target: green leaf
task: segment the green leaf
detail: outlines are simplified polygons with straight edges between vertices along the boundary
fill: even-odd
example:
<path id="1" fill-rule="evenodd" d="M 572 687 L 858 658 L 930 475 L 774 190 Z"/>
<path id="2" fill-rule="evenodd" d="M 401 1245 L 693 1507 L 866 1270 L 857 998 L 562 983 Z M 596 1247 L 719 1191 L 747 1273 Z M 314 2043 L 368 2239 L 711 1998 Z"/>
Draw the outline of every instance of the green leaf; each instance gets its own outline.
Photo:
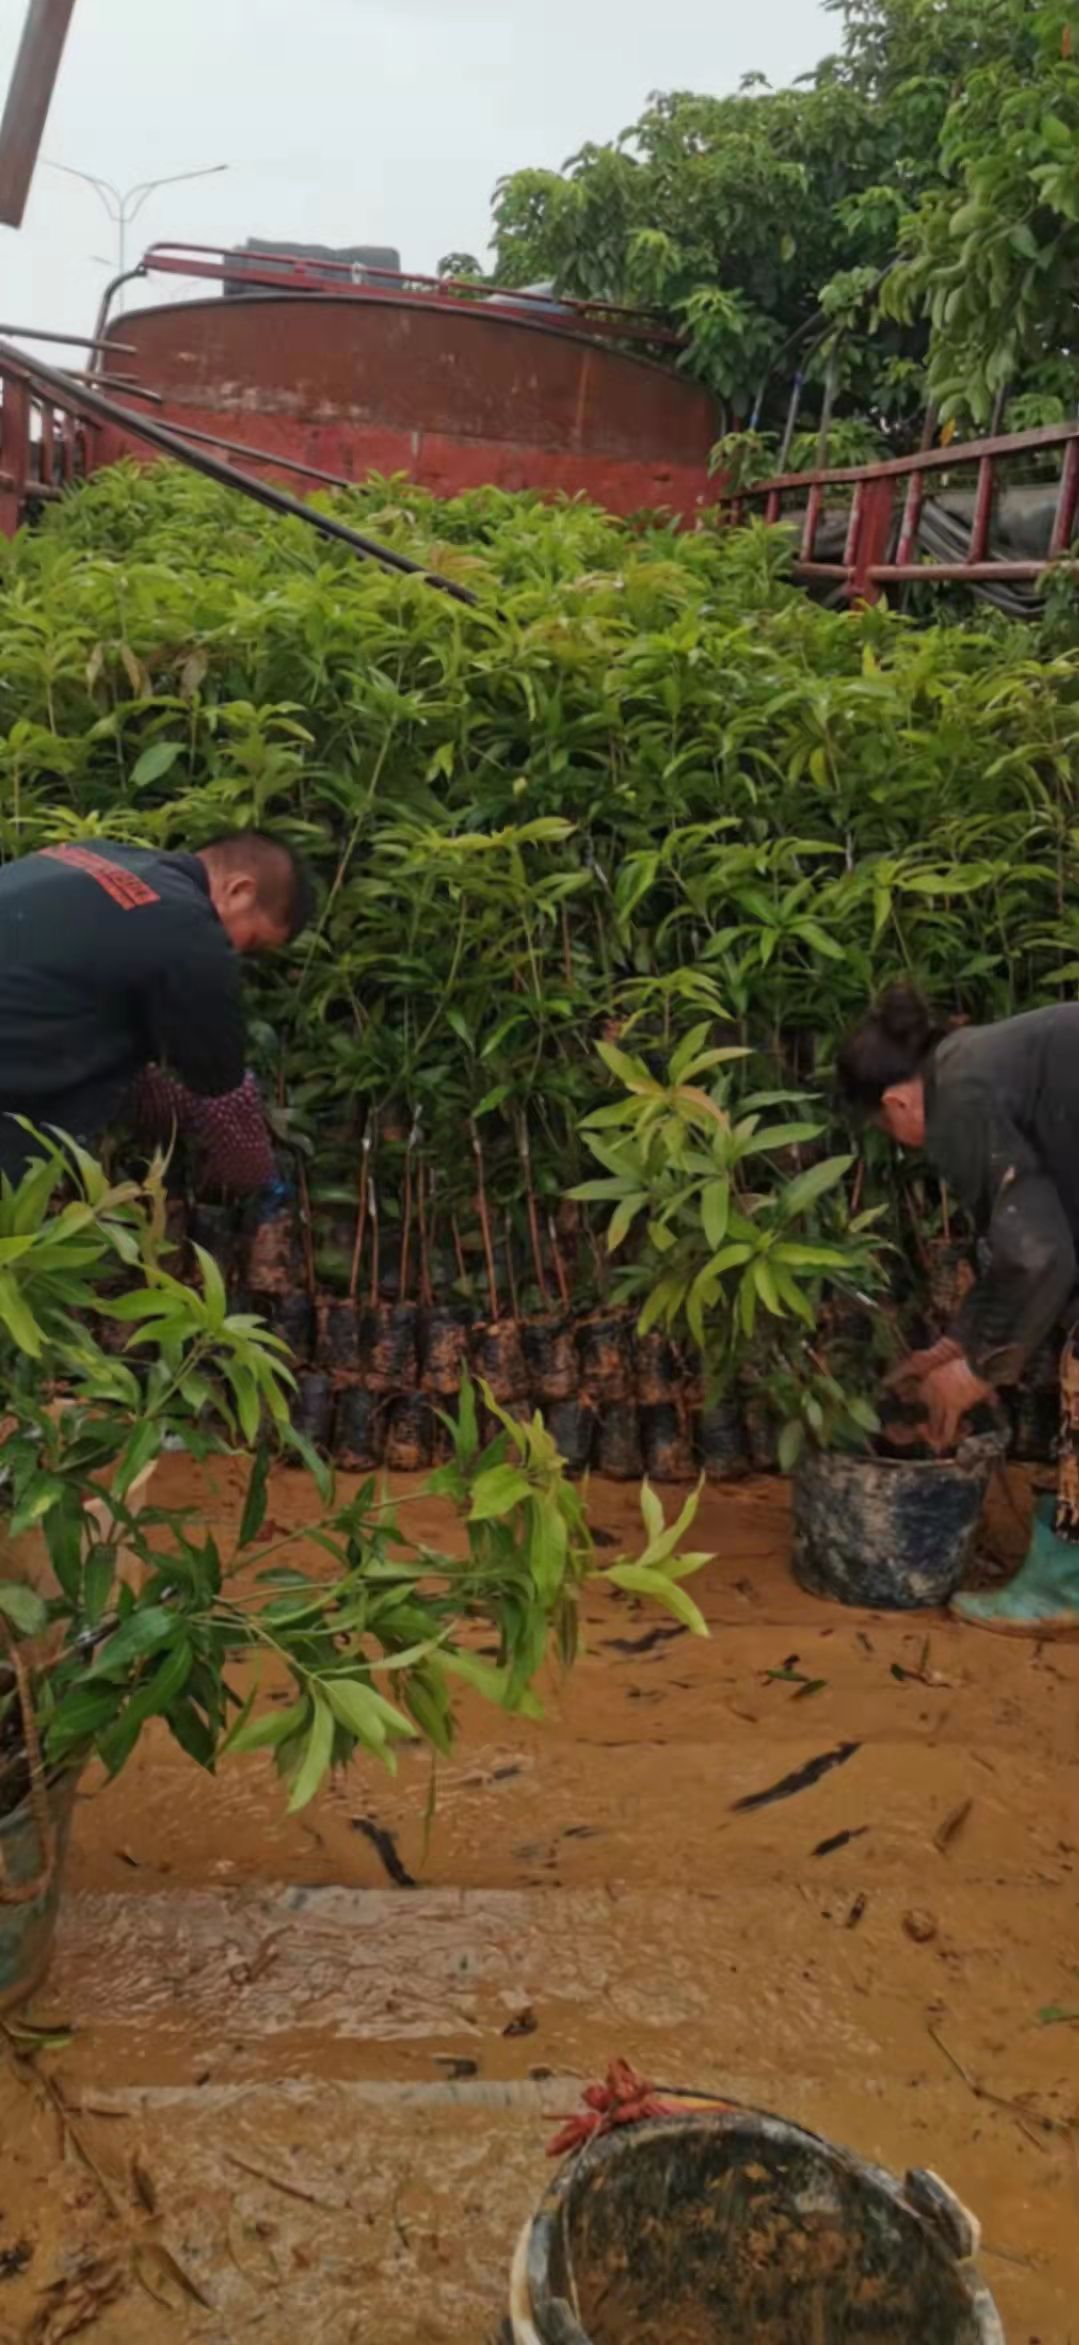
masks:
<path id="1" fill-rule="evenodd" d="M 60 1478 L 51 1474 L 39 1474 L 31 1477 L 24 1486 L 18 1501 L 11 1514 L 7 1528 L 10 1538 L 17 1538 L 48 1515 L 53 1508 L 64 1501 L 67 1487 Z"/>
<path id="2" fill-rule="evenodd" d="M 412 1739 L 416 1733 L 415 1725 L 374 1689 L 353 1679 L 322 1678 L 319 1687 L 341 1725 L 372 1749 L 381 1750 L 389 1735 Z"/>
<path id="3" fill-rule="evenodd" d="M 150 1419 L 142 1419 L 121 1455 L 112 1487 L 117 1499 L 122 1501 L 146 1466 L 161 1453 L 162 1429 L 159 1423 Z"/>
<path id="4" fill-rule="evenodd" d="M 213 1333 L 221 1330 L 228 1315 L 228 1301 L 226 1288 L 218 1265 L 213 1255 L 196 1243 L 193 1248 L 202 1276 L 207 1325 Z"/>
<path id="5" fill-rule="evenodd" d="M 777 1454 L 780 1471 L 785 1474 L 790 1474 L 804 1449 L 805 1433 L 802 1423 L 796 1419 L 792 1419 L 783 1426 L 778 1441 Z"/>
<path id="6" fill-rule="evenodd" d="M 854 1162 L 853 1156 L 849 1154 L 825 1159 L 797 1176 L 780 1194 L 780 1210 L 783 1218 L 788 1221 L 807 1210 L 841 1182 Z"/>
<path id="7" fill-rule="evenodd" d="M 46 1754 L 51 1761 L 58 1761 L 79 1749 L 115 1720 L 122 1700 L 121 1688 L 112 1686 L 90 1687 L 84 1683 L 76 1685 L 62 1697 L 47 1724 L 45 1738 Z"/>
<path id="8" fill-rule="evenodd" d="M 86 1530 L 86 1519 L 78 1489 L 66 1487 L 62 1498 L 50 1511 L 44 1523 L 44 1535 L 53 1569 L 60 1587 L 70 1603 L 77 1604 L 80 1598 L 80 1587 L 83 1543 Z"/>
<path id="9" fill-rule="evenodd" d="M 754 1262 L 752 1272 L 758 1295 L 771 1315 L 778 1317 L 783 1316 L 783 1307 L 779 1299 L 771 1269 L 766 1257 L 761 1256 Z"/>
<path id="10" fill-rule="evenodd" d="M 268 1710 L 263 1715 L 242 1717 L 224 1740 L 223 1751 L 232 1754 L 243 1754 L 275 1747 L 305 1726 L 309 1716 L 309 1706 L 306 1699 L 301 1699 L 284 1708 Z"/>
<path id="11" fill-rule="evenodd" d="M 83 1609 L 90 1626 L 96 1625 L 105 1613 L 114 1583 L 116 1570 L 116 1547 L 110 1544 L 96 1543 L 87 1552 L 83 1582 Z"/>
<path id="12" fill-rule="evenodd" d="M 822 1128 L 819 1123 L 804 1121 L 775 1126 L 755 1133 L 753 1141 L 754 1153 L 783 1149 L 803 1144 L 818 1137 Z"/>
<path id="13" fill-rule="evenodd" d="M 270 1461 L 266 1443 L 260 1443 L 253 1456 L 237 1542 L 241 1549 L 251 1544 L 258 1536 L 266 1516 Z"/>
<path id="14" fill-rule="evenodd" d="M 48 1616 L 46 1604 L 33 1588 L 24 1583 L 4 1580 L 0 1582 L 0 1610 L 23 1637 L 39 1635 L 47 1623 Z"/>
<path id="15" fill-rule="evenodd" d="M 280 1426 L 280 1437 L 283 1445 L 294 1452 L 301 1460 L 313 1479 L 324 1504 L 332 1504 L 335 1486 L 335 1477 L 332 1467 L 319 1454 L 312 1443 L 295 1426 L 286 1423 Z M 256 1403 L 255 1418 L 255 1430 L 257 1431 L 258 1413 Z"/>
<path id="16" fill-rule="evenodd" d="M 612 1217 L 606 1233 L 607 1252 L 614 1253 L 624 1241 L 637 1215 L 649 1204 L 649 1196 L 647 1191 L 636 1191 L 623 1198 Z"/>
<path id="17" fill-rule="evenodd" d="M 185 753 L 186 744 L 182 741 L 158 740 L 149 745 L 138 758 L 130 776 L 131 786 L 137 790 L 162 779 Z"/>
<path id="18" fill-rule="evenodd" d="M 612 1566 L 603 1577 L 628 1593 L 649 1598 L 676 1617 L 695 1637 L 707 1638 L 709 1633 L 704 1616 L 684 1588 L 661 1571 L 642 1564 L 629 1563 Z"/>
<path id="19" fill-rule="evenodd" d="M 507 1464 L 492 1466 L 478 1475 L 473 1485 L 469 1520 L 475 1522 L 493 1519 L 512 1513 L 514 1508 L 532 1495 L 532 1487 L 526 1475 L 517 1467 Z"/>
<path id="20" fill-rule="evenodd" d="M 701 1196 L 701 1217 L 706 1241 L 713 1252 L 720 1247 L 726 1232 L 730 1203 L 730 1184 L 726 1178 L 716 1178 L 705 1183 Z"/>
<path id="21" fill-rule="evenodd" d="M 0 1317 L 20 1350 L 34 1358 L 40 1358 L 42 1353 L 42 1335 L 40 1327 L 26 1303 L 11 1273 L 7 1271 L 0 1271 Z"/>
<path id="22" fill-rule="evenodd" d="M 551 1605 L 562 1587 L 565 1576 L 568 1551 L 568 1528 L 555 1496 L 543 1499 L 535 1499 L 531 1509 L 532 1517 L 527 1546 L 528 1563 L 537 1593 L 545 1605 Z"/>
<path id="23" fill-rule="evenodd" d="M 334 1714 L 316 1686 L 311 1691 L 312 1720 L 302 1757 L 293 1777 L 287 1813 L 294 1814 L 307 1805 L 323 1783 L 331 1767 L 334 1738 Z"/>
<path id="24" fill-rule="evenodd" d="M 150 1604 L 136 1609 L 97 1652 L 91 1664 L 90 1675 L 109 1678 L 125 1673 L 133 1663 L 158 1650 L 178 1633 L 179 1622 L 176 1614 L 162 1606 Z"/>

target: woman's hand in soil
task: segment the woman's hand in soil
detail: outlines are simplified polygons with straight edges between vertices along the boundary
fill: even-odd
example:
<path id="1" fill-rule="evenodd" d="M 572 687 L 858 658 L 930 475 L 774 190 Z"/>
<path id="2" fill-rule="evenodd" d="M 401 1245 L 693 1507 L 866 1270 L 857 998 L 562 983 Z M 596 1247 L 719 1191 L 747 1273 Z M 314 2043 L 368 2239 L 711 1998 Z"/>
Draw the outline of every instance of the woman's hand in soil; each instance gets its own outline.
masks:
<path id="1" fill-rule="evenodd" d="M 909 1353 L 885 1380 L 884 1389 L 901 1401 L 920 1402 L 928 1379 L 941 1368 L 963 1357 L 961 1347 L 952 1337 L 942 1337 L 933 1347 Z"/>
<path id="2" fill-rule="evenodd" d="M 926 1440 L 937 1453 L 954 1448 L 958 1442 L 965 1418 L 978 1406 L 994 1398 L 993 1388 L 977 1375 L 961 1354 L 935 1367 L 924 1380 L 917 1396 L 926 1413 Z"/>

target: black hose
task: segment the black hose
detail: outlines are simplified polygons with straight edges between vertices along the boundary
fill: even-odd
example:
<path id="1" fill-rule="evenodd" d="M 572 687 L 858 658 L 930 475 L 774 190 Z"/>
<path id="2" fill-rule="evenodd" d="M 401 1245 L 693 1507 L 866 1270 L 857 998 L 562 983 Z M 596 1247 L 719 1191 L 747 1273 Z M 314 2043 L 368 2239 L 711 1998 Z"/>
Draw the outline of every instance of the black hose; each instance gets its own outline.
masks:
<path id="1" fill-rule="evenodd" d="M 165 424 L 131 411 L 99 392 L 81 385 L 76 390 L 68 377 L 36 358 L 31 359 L 0 341 L 0 367 L 43 387 L 61 404 L 132 434 L 223 486 L 234 488 L 273 512 L 302 520 L 324 537 L 346 544 L 355 552 L 401 574 L 418 577 L 434 589 L 469 607 L 477 606 L 480 598 L 472 591 L 396 551 L 383 546 L 255 476 L 240 471 L 185 441 Z M 272 454 L 267 452 L 266 461 L 272 463 Z"/>

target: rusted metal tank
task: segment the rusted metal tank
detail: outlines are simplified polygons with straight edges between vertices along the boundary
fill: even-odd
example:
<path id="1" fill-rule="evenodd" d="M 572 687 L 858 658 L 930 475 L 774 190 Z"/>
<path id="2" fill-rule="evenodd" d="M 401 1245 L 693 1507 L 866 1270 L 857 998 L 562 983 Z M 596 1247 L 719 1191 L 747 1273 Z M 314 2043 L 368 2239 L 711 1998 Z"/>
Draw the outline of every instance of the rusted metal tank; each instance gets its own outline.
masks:
<path id="1" fill-rule="evenodd" d="M 671 368 L 570 327 L 473 301 L 381 292 L 369 300 L 317 291 L 281 293 L 248 289 L 242 301 L 209 297 L 128 311 L 109 331 L 132 352 L 123 363 L 143 388 L 161 396 L 161 419 L 222 436 L 353 479 L 401 471 L 440 496 L 483 485 L 586 495 L 618 514 L 663 505 L 690 519 L 716 493 L 706 467 L 719 426 L 711 397 Z"/>

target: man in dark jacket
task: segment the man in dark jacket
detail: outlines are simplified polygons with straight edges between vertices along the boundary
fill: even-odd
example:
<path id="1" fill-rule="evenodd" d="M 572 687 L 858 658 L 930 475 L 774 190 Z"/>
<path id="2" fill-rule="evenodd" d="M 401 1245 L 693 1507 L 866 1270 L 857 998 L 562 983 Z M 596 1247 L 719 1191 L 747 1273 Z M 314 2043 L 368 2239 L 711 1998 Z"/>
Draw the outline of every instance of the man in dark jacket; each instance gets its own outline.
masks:
<path id="1" fill-rule="evenodd" d="M 163 853 L 101 841 L 53 846 L 0 869 L 0 1170 L 15 1180 L 41 1148 L 13 1118 L 23 1116 L 37 1128 L 55 1127 L 91 1147 L 124 1111 L 140 1072 L 151 1064 L 166 1067 L 198 1100 L 235 1101 L 238 1113 L 259 1116 L 257 1097 L 246 1079 L 244 1010 L 237 955 L 282 947 L 304 926 L 312 903 L 306 873 L 288 847 L 256 831 L 217 840 L 195 854 Z"/>
<path id="2" fill-rule="evenodd" d="M 1034 1634 L 1079 1632 L 1079 1306 L 1075 1293 L 1079 1242 L 1079 1004 L 1061 1004 L 984 1027 L 941 1034 L 913 989 L 896 985 L 847 1038 L 837 1058 L 840 1087 L 851 1105 L 867 1114 L 901 1145 L 924 1148 L 932 1163 L 970 1213 L 982 1243 L 983 1269 L 946 1336 L 930 1350 L 911 1355 L 892 1380 L 894 1390 L 923 1407 L 930 1441 L 940 1450 L 953 1446 L 970 1412 L 1000 1387 L 1016 1383 L 1033 1355 L 1058 1324 L 1071 1328 L 1061 1361 L 1061 1421 L 1056 1503 L 1040 1509 L 1030 1553 L 1018 1577 L 1001 1591 L 960 1595 L 954 1609 L 982 1625 Z"/>

